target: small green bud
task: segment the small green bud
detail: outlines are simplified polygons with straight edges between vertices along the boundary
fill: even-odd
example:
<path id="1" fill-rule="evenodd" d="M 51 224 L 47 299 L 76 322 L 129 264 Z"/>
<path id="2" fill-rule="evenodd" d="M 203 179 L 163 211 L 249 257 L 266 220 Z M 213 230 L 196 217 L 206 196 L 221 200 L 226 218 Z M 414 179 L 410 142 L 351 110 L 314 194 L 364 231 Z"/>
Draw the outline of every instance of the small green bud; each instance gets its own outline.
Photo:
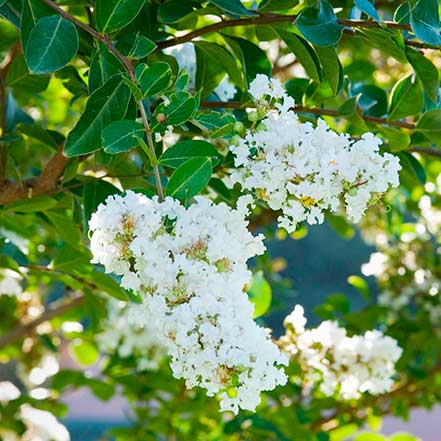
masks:
<path id="1" fill-rule="evenodd" d="M 230 388 L 227 388 L 226 392 L 228 396 L 228 397 L 232 398 L 236 398 L 238 394 L 237 389 L 233 387 L 228 387 Z"/>
<path id="2" fill-rule="evenodd" d="M 245 127 L 243 123 L 241 122 L 236 122 L 234 125 L 234 131 L 240 134 L 244 132 L 245 131 Z"/>

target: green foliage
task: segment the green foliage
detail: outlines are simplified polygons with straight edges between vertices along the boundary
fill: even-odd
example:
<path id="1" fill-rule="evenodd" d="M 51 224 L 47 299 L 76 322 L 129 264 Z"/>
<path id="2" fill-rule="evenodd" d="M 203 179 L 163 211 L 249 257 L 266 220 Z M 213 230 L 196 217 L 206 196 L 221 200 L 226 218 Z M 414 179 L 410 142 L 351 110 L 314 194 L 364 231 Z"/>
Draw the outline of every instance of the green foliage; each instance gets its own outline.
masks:
<path id="1" fill-rule="evenodd" d="M 272 290 L 270 285 L 265 278 L 261 271 L 253 275 L 252 283 L 248 290 L 248 295 L 250 299 L 254 306 L 254 318 L 257 318 L 267 313 L 271 306 L 272 294 Z"/>

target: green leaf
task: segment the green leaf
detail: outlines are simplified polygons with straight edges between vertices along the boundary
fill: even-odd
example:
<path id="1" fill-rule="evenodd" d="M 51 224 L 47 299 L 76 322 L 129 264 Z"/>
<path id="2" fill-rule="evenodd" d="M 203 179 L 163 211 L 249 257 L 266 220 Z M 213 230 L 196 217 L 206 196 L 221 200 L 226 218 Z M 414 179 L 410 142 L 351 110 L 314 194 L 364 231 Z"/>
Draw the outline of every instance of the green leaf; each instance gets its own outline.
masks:
<path id="1" fill-rule="evenodd" d="M 115 154 L 129 151 L 139 145 L 138 142 L 135 137 L 136 136 L 142 137 L 144 132 L 144 128 L 142 124 L 131 120 L 121 120 L 119 121 L 114 121 L 104 128 L 102 132 L 102 142 L 105 152 L 111 154 Z"/>
<path id="2" fill-rule="evenodd" d="M 93 213 L 97 210 L 98 206 L 106 200 L 108 196 L 120 193 L 119 189 L 114 186 L 106 181 L 97 179 L 91 182 L 86 183 L 83 188 L 83 202 L 84 218 L 85 230 L 89 229 L 88 228 L 88 223 Z"/>
<path id="3" fill-rule="evenodd" d="M 57 205 L 57 201 L 49 196 L 41 196 L 33 198 L 16 202 L 12 204 L 9 204 L 5 207 L 6 211 L 25 213 L 44 211 L 48 210 L 56 205 Z"/>
<path id="4" fill-rule="evenodd" d="M 257 74 L 263 74 L 270 77 L 272 70 L 271 64 L 267 57 L 265 52 L 252 42 L 242 38 L 223 35 L 224 37 L 240 60 L 245 74 L 247 85 L 255 78 Z"/>
<path id="5" fill-rule="evenodd" d="M 93 55 L 90 63 L 89 76 L 88 75 L 89 80 L 88 87 L 89 93 L 100 87 L 111 77 L 119 73 L 125 72 L 124 64 L 103 45 L 99 44 L 97 49 Z"/>
<path id="6" fill-rule="evenodd" d="M 261 270 L 253 275 L 251 286 L 248 290 L 248 296 L 251 302 L 254 306 L 254 312 L 253 317 L 257 318 L 263 315 L 270 309 L 272 298 L 272 290 L 270 285 L 265 278 Z"/>
<path id="7" fill-rule="evenodd" d="M 196 109 L 197 103 L 195 98 L 186 92 L 182 91 L 178 91 L 170 96 L 170 102 L 166 107 L 162 102 L 155 111 L 156 116 L 161 113 L 165 115 L 166 122 L 163 124 L 168 125 L 173 125 L 177 126 L 187 121 L 191 118 L 194 113 Z"/>
<path id="8" fill-rule="evenodd" d="M 216 138 L 229 135 L 233 132 L 235 120 L 233 116 L 227 113 L 222 113 L 214 111 L 208 112 L 210 113 L 200 112 L 193 118 L 208 131 L 212 133 L 209 135 L 213 138 Z"/>
<path id="9" fill-rule="evenodd" d="M 81 271 L 81 266 L 89 265 L 92 255 L 88 248 L 84 247 L 79 247 L 77 246 L 73 247 L 65 244 L 59 249 L 54 258 L 51 262 L 51 267 L 58 270 L 65 271 L 73 270 L 73 269 Z"/>
<path id="10" fill-rule="evenodd" d="M 409 47 L 406 47 L 406 55 L 415 72 L 422 84 L 430 100 L 435 103 L 438 101 L 439 85 L 439 76 L 438 71 L 434 64 L 426 57 L 421 53 Z"/>
<path id="11" fill-rule="evenodd" d="M 80 241 L 81 236 L 78 228 L 66 214 L 62 212 L 51 211 L 47 211 L 45 214 L 49 221 L 55 228 L 55 229 L 64 241 L 72 246 L 77 246 Z"/>
<path id="12" fill-rule="evenodd" d="M 218 85 L 224 75 L 219 65 L 216 61 L 210 60 L 206 54 L 199 47 L 195 46 L 196 62 L 196 66 L 195 89 L 201 91 L 201 97 L 203 98 L 207 96 L 212 93 L 214 88 Z"/>
<path id="13" fill-rule="evenodd" d="M 273 11 L 286 10 L 291 8 L 297 5 L 298 4 L 298 0 L 264 0 L 260 2 L 259 7 L 258 9 L 262 11 Z"/>
<path id="14" fill-rule="evenodd" d="M 139 33 L 135 34 L 136 35 L 131 34 L 127 35 L 123 35 L 118 41 L 116 45 L 117 49 L 127 57 L 131 59 L 140 59 L 145 57 L 151 53 L 156 49 L 157 45 L 151 40 L 145 36 Z"/>
<path id="15" fill-rule="evenodd" d="M 182 0 L 172 0 L 160 4 L 158 14 L 158 18 L 161 23 L 168 24 L 178 23 L 186 19 L 189 15 L 193 13 L 194 9 L 190 3 L 182 2 Z"/>
<path id="16" fill-rule="evenodd" d="M 340 39 L 343 31 L 343 27 L 339 23 L 331 5 L 325 0 L 319 0 L 317 7 L 309 7 L 302 10 L 295 23 L 302 34 L 307 40 L 316 45 L 321 46 L 330 46 L 336 44 Z"/>
<path id="17" fill-rule="evenodd" d="M 36 93 L 44 91 L 48 86 L 50 77 L 45 75 L 31 75 L 26 65 L 25 58 L 21 55 L 14 59 L 8 71 L 5 82 L 6 86 L 8 86 L 18 90 L 24 90 L 30 93 Z"/>
<path id="18" fill-rule="evenodd" d="M 22 10 L 20 24 L 20 29 L 21 41 L 23 50 L 25 50 L 27 45 L 28 38 L 31 31 L 36 24 L 38 20 L 44 17 L 54 15 L 54 10 L 40 0 L 23 0 L 22 5 Z"/>
<path id="19" fill-rule="evenodd" d="M 422 441 L 422 440 L 408 433 L 400 432 L 392 434 L 389 438 L 389 441 Z"/>
<path id="20" fill-rule="evenodd" d="M 411 144 L 411 139 L 410 135 L 402 130 L 396 128 L 390 127 L 382 127 L 381 130 L 387 139 L 387 143 L 391 151 L 395 152 L 403 150 L 407 148 Z"/>
<path id="21" fill-rule="evenodd" d="M 365 300 L 369 300 L 371 296 L 371 294 L 367 283 L 366 280 L 360 277 L 355 275 L 350 275 L 347 280 L 349 284 L 355 288 L 361 294 Z"/>
<path id="22" fill-rule="evenodd" d="M 251 11 L 247 10 L 242 4 L 240 0 L 209 0 L 209 2 L 213 4 L 219 8 L 223 11 L 228 15 L 234 18 L 242 16 L 256 16 L 256 14 Z"/>
<path id="23" fill-rule="evenodd" d="M 194 196 L 200 192 L 208 183 L 212 174 L 212 164 L 210 158 L 192 158 L 180 165 L 171 176 L 167 186 L 166 193 L 167 195 L 178 199 L 185 200 Z"/>
<path id="24" fill-rule="evenodd" d="M 351 88 L 351 94 L 354 95 L 359 94 L 358 105 L 362 110 L 365 115 L 376 116 L 382 116 L 386 114 L 388 106 L 386 93 L 383 89 L 371 84 L 357 84 Z"/>
<path id="25" fill-rule="evenodd" d="M 280 29 L 275 29 L 280 36 L 299 62 L 304 67 L 305 71 L 311 79 L 319 83 L 322 81 L 322 71 L 319 59 L 313 47 L 304 39 L 296 34 L 287 32 Z"/>
<path id="26" fill-rule="evenodd" d="M 425 136 L 434 143 L 441 144 L 441 109 L 434 109 L 423 113 L 417 122 L 416 129 L 420 132 L 424 133 Z"/>
<path id="27" fill-rule="evenodd" d="M 330 85 L 334 95 L 337 95 L 341 89 L 343 85 L 343 69 L 339 60 L 336 50 L 332 47 L 316 46 L 315 49 L 318 56 L 323 69 L 324 75 Z"/>
<path id="28" fill-rule="evenodd" d="M 387 441 L 387 438 L 383 435 L 376 433 L 364 433 L 357 435 L 354 439 L 354 441 Z"/>
<path id="29" fill-rule="evenodd" d="M 400 162 L 405 169 L 409 170 L 423 186 L 426 182 L 427 178 L 426 177 L 426 173 L 424 168 L 418 160 L 411 153 L 404 151 L 397 153 L 400 159 Z"/>
<path id="30" fill-rule="evenodd" d="M 116 76 L 111 78 L 101 87 L 93 92 L 88 99 L 85 110 L 74 128 L 69 134 L 66 141 L 64 149 L 65 154 L 70 157 L 87 154 L 96 151 L 102 147 L 101 136 L 101 132 L 103 128 L 113 121 L 123 119 L 127 111 L 131 95 L 129 89 L 120 76 Z"/>
<path id="31" fill-rule="evenodd" d="M 99 32 L 103 33 L 107 33 L 115 31 L 124 27 L 134 20 L 141 10 L 146 0 L 96 0 L 96 4 L 95 8 L 96 12 L 96 26 Z"/>
<path id="32" fill-rule="evenodd" d="M 222 46 L 218 44 L 206 41 L 196 41 L 193 43 L 197 49 L 198 48 L 204 52 L 208 60 L 212 63 L 216 65 L 220 65 L 228 75 L 232 82 L 242 88 L 244 83 L 242 76 L 242 74 L 239 68 L 236 60 L 228 50 Z"/>
<path id="33" fill-rule="evenodd" d="M 415 35 L 424 42 L 435 45 L 441 45 L 440 25 L 440 21 L 438 9 L 439 7 L 437 0 L 418 0 L 414 7 L 410 10 L 410 24 Z"/>
<path id="34" fill-rule="evenodd" d="M 118 300 L 128 301 L 128 296 L 127 291 L 121 288 L 120 284 L 111 277 L 101 272 L 96 271 L 91 274 L 93 284 L 97 286 L 97 288 L 105 292 L 112 297 Z"/>
<path id="35" fill-rule="evenodd" d="M 79 45 L 79 37 L 75 26 L 70 22 L 64 19 L 59 14 L 39 19 L 29 34 L 24 53 L 27 64 L 31 72 L 40 74 L 49 73 L 57 70 L 68 64 L 77 53 Z"/>
<path id="36" fill-rule="evenodd" d="M 164 62 L 159 62 L 148 67 L 145 63 L 140 64 L 136 67 L 135 74 L 136 79 L 138 82 L 144 98 L 158 94 L 164 91 L 169 85 L 172 73 L 169 65 Z"/>
<path id="37" fill-rule="evenodd" d="M 390 99 L 389 118 L 391 120 L 399 119 L 408 116 L 418 114 L 423 109 L 424 103 L 423 91 L 420 82 L 415 75 L 411 75 L 402 79 L 396 83 L 392 90 Z"/>
<path id="38" fill-rule="evenodd" d="M 358 9 L 359 9 L 367 15 L 377 21 L 380 21 L 380 17 L 379 17 L 378 13 L 373 5 L 370 0 L 355 0 L 354 2 Z"/>
<path id="39" fill-rule="evenodd" d="M 402 36 L 399 31 L 387 29 L 377 29 L 373 28 L 371 29 L 357 29 L 357 35 L 363 38 L 368 46 L 377 48 L 382 52 L 393 57 L 401 63 L 406 63 L 405 44 Z"/>
<path id="40" fill-rule="evenodd" d="M 70 346 L 71 351 L 73 355 L 77 362 L 84 366 L 88 366 L 93 364 L 97 361 L 99 357 L 99 353 L 96 347 L 91 343 L 84 340 L 78 340 L 73 341 Z"/>
<path id="41" fill-rule="evenodd" d="M 213 164 L 219 160 L 217 151 L 215 147 L 207 141 L 199 140 L 185 140 L 179 142 L 166 150 L 159 159 L 159 161 L 162 165 L 173 168 L 176 168 L 191 158 L 210 158 Z"/>

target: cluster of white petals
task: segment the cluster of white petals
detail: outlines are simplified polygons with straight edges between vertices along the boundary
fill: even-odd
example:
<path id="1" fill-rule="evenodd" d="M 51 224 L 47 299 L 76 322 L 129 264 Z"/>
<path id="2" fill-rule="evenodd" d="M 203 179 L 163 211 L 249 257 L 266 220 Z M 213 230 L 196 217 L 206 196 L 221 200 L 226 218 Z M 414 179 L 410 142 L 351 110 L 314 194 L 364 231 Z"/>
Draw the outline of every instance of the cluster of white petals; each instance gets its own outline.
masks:
<path id="1" fill-rule="evenodd" d="M 127 319 L 127 313 L 128 307 L 125 302 L 109 299 L 107 306 L 108 312 L 107 319 L 102 322 L 103 331 L 97 335 L 97 342 L 101 352 L 112 353 L 116 352 L 120 357 L 125 358 L 135 356 L 138 371 L 149 370 L 157 370 L 161 362 L 167 355 L 166 349 L 161 343 L 161 339 L 157 335 L 157 329 L 153 326 L 149 320 L 145 320 L 143 327 L 128 324 Z"/>
<path id="2" fill-rule="evenodd" d="M 20 417 L 27 428 L 26 431 L 20 439 L 23 441 L 70 441 L 70 436 L 68 430 L 55 417 L 52 413 L 37 409 L 27 404 L 20 405 Z"/>
<path id="3" fill-rule="evenodd" d="M 261 236 L 254 237 L 248 232 L 246 219 L 250 197 L 240 198 L 235 210 L 222 203 L 217 205 L 205 197 L 196 197 L 194 203 L 187 208 L 177 201 L 167 197 L 162 203 L 156 198 L 150 199 L 143 195 L 128 191 L 125 196 L 110 196 L 91 218 L 90 227 L 92 232 L 91 247 L 95 262 L 103 264 L 107 272 L 112 272 L 120 276 L 122 286 L 139 294 L 143 303 L 131 306 L 128 316 L 132 325 L 156 329 L 156 336 L 167 349 L 171 359 L 171 367 L 175 377 L 185 379 L 188 387 L 200 386 L 206 389 L 209 396 L 220 394 L 221 409 L 237 412 L 239 408 L 254 410 L 260 400 L 260 391 L 273 389 L 286 381 L 286 376 L 278 365 L 286 363 L 287 359 L 272 342 L 268 332 L 253 321 L 253 308 L 243 288 L 250 283 L 251 273 L 247 266 L 247 260 L 265 250 Z"/>
<path id="4" fill-rule="evenodd" d="M 294 100 L 286 94 L 281 83 L 276 79 L 269 79 L 263 75 L 258 75 L 250 86 L 250 93 L 256 102 L 257 112 L 250 112 L 249 118 L 256 122 L 242 137 L 236 137 L 230 148 L 235 157 L 235 167 L 229 178 L 230 186 L 238 182 L 244 190 L 251 191 L 260 199 L 265 201 L 272 210 L 281 210 L 282 214 L 279 218 L 279 225 L 289 232 L 294 231 L 298 223 L 306 220 L 309 224 L 322 223 L 324 219 L 324 212 L 340 213 L 344 210 L 349 220 L 358 222 L 371 201 L 388 190 L 390 186 L 397 187 L 399 183 L 398 172 L 401 168 L 397 157 L 388 153 L 380 154 L 378 149 L 382 141 L 371 133 L 366 133 L 357 141 L 353 140 L 346 134 L 338 134 L 330 129 L 324 121 L 319 119 L 316 127 L 310 123 L 301 123 L 293 110 Z M 256 123 L 260 117 L 265 117 L 255 128 Z"/>
<path id="5" fill-rule="evenodd" d="M 23 291 L 21 284 L 22 277 L 19 274 L 12 270 L 6 268 L 4 269 L 0 269 L 0 295 L 19 296 Z"/>
<path id="6" fill-rule="evenodd" d="M 395 372 L 395 364 L 401 355 L 402 350 L 394 339 L 376 330 L 368 331 L 362 336 L 355 335 L 351 337 L 347 335 L 346 330 L 333 321 L 324 321 L 317 328 L 305 329 L 306 320 L 303 314 L 303 308 L 297 304 L 294 310 L 284 321 L 286 333 L 279 341 L 282 349 L 299 363 L 304 374 L 304 380 L 311 385 L 318 385 L 320 391 L 327 396 L 339 396 L 344 399 L 357 399 L 365 392 L 375 395 L 390 391 L 393 384 L 393 376 Z"/>
<path id="7" fill-rule="evenodd" d="M 19 390 L 14 384 L 9 381 L 1 381 L 0 384 L 0 403 L 5 404 L 20 397 L 21 394 Z"/>

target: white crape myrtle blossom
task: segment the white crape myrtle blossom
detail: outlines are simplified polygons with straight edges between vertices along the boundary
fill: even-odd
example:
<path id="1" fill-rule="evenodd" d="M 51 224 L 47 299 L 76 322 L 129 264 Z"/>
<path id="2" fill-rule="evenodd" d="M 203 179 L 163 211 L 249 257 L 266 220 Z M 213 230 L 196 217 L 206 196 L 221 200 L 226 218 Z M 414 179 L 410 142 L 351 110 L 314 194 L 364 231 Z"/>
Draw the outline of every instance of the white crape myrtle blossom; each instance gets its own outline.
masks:
<path id="1" fill-rule="evenodd" d="M 109 298 L 107 305 L 108 312 L 107 319 L 102 322 L 103 331 L 97 335 L 97 340 L 99 347 L 102 352 L 108 352 L 112 353 L 116 351 L 120 357 L 125 358 L 133 355 L 136 357 L 137 367 L 140 371 L 147 370 L 157 370 L 161 362 L 167 355 L 166 349 L 158 337 L 158 329 L 152 326 L 150 321 L 146 320 L 143 327 L 130 325 L 127 320 L 127 303 Z"/>
<path id="2" fill-rule="evenodd" d="M 5 268 L 7 269 L 0 269 L 0 295 L 14 296 L 18 296 L 24 291 L 21 285 L 22 277 L 18 273 L 12 270 Z"/>
<path id="3" fill-rule="evenodd" d="M 19 389 L 12 383 L 9 381 L 1 381 L 0 384 L 0 403 L 5 404 L 20 397 L 21 394 Z"/>
<path id="4" fill-rule="evenodd" d="M 243 137 L 235 137 L 230 148 L 234 155 L 236 167 L 227 180 L 231 186 L 238 182 L 244 190 L 253 192 L 258 198 L 264 200 L 272 210 L 281 210 L 278 224 L 289 232 L 294 231 L 298 223 L 305 220 L 310 224 L 323 223 L 325 211 L 339 213 L 344 209 L 348 218 L 354 222 L 358 222 L 371 201 L 391 187 L 399 186 L 398 172 L 401 168 L 397 157 L 388 153 L 380 154 L 378 149 L 382 141 L 371 133 L 366 133 L 357 141 L 351 140 L 347 134 L 339 134 L 329 129 L 324 120 L 319 119 L 316 127 L 309 123 L 301 123 L 293 110 L 294 100 L 287 95 L 280 81 L 259 74 L 251 84 L 249 92 L 255 100 L 257 111 L 249 112 L 249 119 L 255 122 Z M 256 124 L 260 118 L 264 118 L 260 123 Z"/>
<path id="5" fill-rule="evenodd" d="M 20 406 L 20 417 L 27 428 L 26 432 L 22 436 L 22 441 L 70 441 L 70 435 L 66 428 L 56 419 L 54 415 L 47 411 L 40 410 L 33 407 L 28 404 L 24 404 Z"/>
<path id="6" fill-rule="evenodd" d="M 318 385 L 319 390 L 328 397 L 336 394 L 343 399 L 358 399 L 364 391 L 374 395 L 381 394 L 391 390 L 395 371 L 395 364 L 401 356 L 402 350 L 394 339 L 376 330 L 368 331 L 363 335 L 347 336 L 346 330 L 333 321 L 324 321 L 317 328 L 305 329 L 306 320 L 303 314 L 303 308 L 297 305 L 293 312 L 284 321 L 286 334 L 280 338 L 279 343 L 282 349 L 299 363 L 302 369 L 306 383 L 312 385 Z"/>
<path id="7" fill-rule="evenodd" d="M 93 232 L 91 243 L 94 262 L 103 264 L 106 270 L 121 276 L 121 285 L 140 294 L 143 303 L 131 305 L 128 317 L 133 326 L 155 328 L 157 340 L 166 347 L 171 358 L 171 367 L 175 377 L 185 379 L 188 387 L 200 386 L 206 389 L 209 396 L 220 394 L 221 409 L 237 412 L 239 408 L 253 410 L 259 404 L 261 391 L 274 389 L 277 385 L 286 383 L 286 377 L 279 365 L 286 364 L 287 359 L 272 342 L 268 332 L 253 321 L 253 307 L 243 289 L 251 283 L 251 273 L 247 266 L 247 260 L 265 251 L 261 235 L 255 237 L 248 231 L 246 217 L 251 196 L 241 197 L 235 210 L 223 203 L 217 205 L 205 197 L 197 197 L 188 209 L 179 202 L 168 197 L 161 203 L 157 198 L 149 199 L 143 195 L 128 191 L 125 196 L 110 196 L 91 218 L 90 228 Z"/>

